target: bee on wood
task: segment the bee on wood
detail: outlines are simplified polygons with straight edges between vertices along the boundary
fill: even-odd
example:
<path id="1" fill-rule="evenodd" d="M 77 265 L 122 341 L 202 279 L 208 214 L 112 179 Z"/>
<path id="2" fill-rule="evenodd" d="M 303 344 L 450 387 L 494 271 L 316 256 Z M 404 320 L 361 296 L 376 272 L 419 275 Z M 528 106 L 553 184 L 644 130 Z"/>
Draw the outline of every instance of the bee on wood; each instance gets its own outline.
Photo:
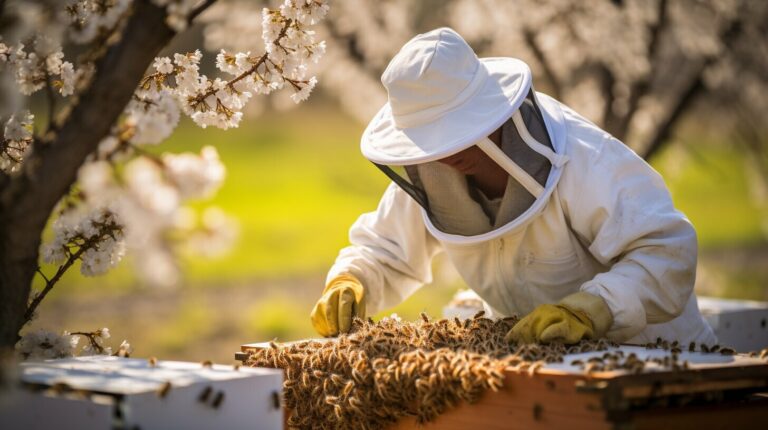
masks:
<path id="1" fill-rule="evenodd" d="M 212 402 L 211 405 L 214 409 L 218 409 L 221 405 L 223 402 L 225 398 L 225 393 L 222 391 L 218 391 L 214 397 Z"/>
<path id="2" fill-rule="evenodd" d="M 200 402 L 203 403 L 207 402 L 213 390 L 212 386 L 208 386 L 203 389 L 203 390 L 199 395 L 197 399 L 199 403 Z"/>
<path id="3" fill-rule="evenodd" d="M 157 392 L 157 396 L 160 398 L 165 398 L 171 390 L 172 386 L 170 381 L 166 381 L 158 388 Z"/>

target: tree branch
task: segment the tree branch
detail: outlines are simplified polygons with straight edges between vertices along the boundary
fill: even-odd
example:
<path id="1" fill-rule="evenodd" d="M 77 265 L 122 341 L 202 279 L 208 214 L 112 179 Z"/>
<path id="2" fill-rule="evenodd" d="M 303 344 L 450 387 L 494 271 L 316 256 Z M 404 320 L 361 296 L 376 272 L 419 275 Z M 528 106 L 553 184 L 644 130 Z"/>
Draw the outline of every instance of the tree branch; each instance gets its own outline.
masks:
<path id="1" fill-rule="evenodd" d="M 703 80 L 703 72 L 719 58 L 715 55 L 711 55 L 703 60 L 695 76 L 686 89 L 682 91 L 680 96 L 674 105 L 669 111 L 665 119 L 661 121 L 656 132 L 645 147 L 642 156 L 644 159 L 648 160 L 656 154 L 670 136 L 671 132 L 677 121 L 682 115 L 687 108 L 691 106 L 697 96 L 706 90 Z M 738 17 L 731 21 L 722 34 L 721 38 L 725 51 L 729 49 L 734 40 L 736 40 L 742 32 L 742 25 Z"/>
<path id="2" fill-rule="evenodd" d="M 191 11 L 188 17 L 188 22 L 191 24 L 197 16 L 198 16 L 216 2 L 218 0 L 206 0 Z"/>
<path id="3" fill-rule="evenodd" d="M 604 101 L 602 113 L 602 127 L 609 133 L 614 134 L 616 126 L 617 120 L 613 107 L 615 100 L 614 88 L 616 80 L 613 72 L 603 63 L 601 62 L 596 65 L 601 91 L 604 96 Z"/>
<path id="4" fill-rule="evenodd" d="M 668 22 L 668 0 L 658 0 L 657 19 L 649 28 L 650 37 L 647 49 L 647 58 L 649 59 L 650 69 L 647 75 L 633 84 L 630 89 L 627 111 L 618 121 L 614 135 L 621 140 L 625 137 L 629 129 L 629 125 L 639 106 L 639 101 L 647 94 L 650 89 L 652 80 L 657 70 L 657 63 L 653 61 L 656 57 L 658 49 L 660 37 Z"/>
<path id="5" fill-rule="evenodd" d="M 668 139 L 675 124 L 685 111 L 691 106 L 695 99 L 705 88 L 700 73 L 698 75 L 683 92 L 664 120 L 657 127 L 657 132 L 644 149 L 642 156 L 645 160 L 650 160 L 650 158 L 657 154 L 663 145 Z"/>
<path id="6" fill-rule="evenodd" d="M 541 66 L 545 77 L 549 83 L 553 93 L 552 96 L 557 99 L 561 99 L 562 90 L 562 86 L 552 68 L 543 51 L 536 40 L 536 34 L 531 29 L 525 28 L 523 32 L 524 38 L 526 43 L 536 59 Z"/>
<path id="7" fill-rule="evenodd" d="M 27 305 L 31 282 L 36 270 L 42 231 L 55 205 L 75 181 L 77 172 L 87 156 L 97 148 L 99 142 L 108 132 L 128 102 L 147 67 L 160 50 L 172 39 L 174 33 L 165 23 L 166 9 L 153 5 L 149 0 L 136 0 L 121 39 L 96 63 L 96 73 L 89 87 L 85 89 L 61 123 L 57 132 L 36 143 L 21 172 L 10 179 L 0 193 L 0 347 L 11 347 L 16 343 Z"/>
<path id="8" fill-rule="evenodd" d="M 51 279 L 48 279 L 39 269 L 36 269 L 46 281 L 46 284 L 42 291 L 38 294 L 34 298 L 27 308 L 24 317 L 24 322 L 25 324 L 31 320 L 35 311 L 41 302 L 63 275 L 89 247 L 81 246 L 75 253 L 70 255 L 65 263 L 60 266 L 57 271 Z"/>
<path id="9" fill-rule="evenodd" d="M 53 90 L 53 83 L 50 74 L 46 71 L 45 75 L 46 83 L 45 87 L 46 91 L 46 96 L 48 104 L 48 123 L 45 132 L 40 135 L 44 135 L 52 131 L 54 126 L 55 104 L 56 100 L 54 91 Z"/>

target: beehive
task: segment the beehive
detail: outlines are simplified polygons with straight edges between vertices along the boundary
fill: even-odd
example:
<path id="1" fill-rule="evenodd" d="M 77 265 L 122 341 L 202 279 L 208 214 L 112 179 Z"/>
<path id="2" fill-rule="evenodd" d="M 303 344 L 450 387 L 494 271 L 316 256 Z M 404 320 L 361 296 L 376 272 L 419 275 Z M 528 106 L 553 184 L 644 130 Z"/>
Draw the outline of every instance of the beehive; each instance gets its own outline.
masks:
<path id="1" fill-rule="evenodd" d="M 333 340 L 243 345 L 241 357 L 248 365 L 284 368 L 286 379 L 284 391 L 289 427 L 308 428 L 379 428 L 383 427 L 412 428 L 428 423 L 438 428 L 463 428 L 480 423 L 484 428 L 551 428 L 578 423 L 590 428 L 610 425 L 639 417 L 657 416 L 660 404 L 663 410 L 687 414 L 694 405 L 722 400 L 714 410 L 725 411 L 733 406 L 722 402 L 726 397 L 731 401 L 734 394 L 768 390 L 768 367 L 764 358 L 735 355 L 731 350 L 702 345 L 683 345 L 660 339 L 655 344 L 642 346 L 621 346 L 604 341 L 587 341 L 567 347 L 561 344 L 510 347 L 502 339 L 516 319 L 490 320 L 479 315 L 472 319 L 430 321 L 425 315 L 422 321 L 407 323 L 386 319 L 378 322 L 355 320 L 351 333 Z M 766 417 L 768 409 L 740 399 L 736 409 L 740 418 Z M 681 398 L 687 409 L 678 408 Z M 709 417 L 704 424 L 718 422 Z"/>

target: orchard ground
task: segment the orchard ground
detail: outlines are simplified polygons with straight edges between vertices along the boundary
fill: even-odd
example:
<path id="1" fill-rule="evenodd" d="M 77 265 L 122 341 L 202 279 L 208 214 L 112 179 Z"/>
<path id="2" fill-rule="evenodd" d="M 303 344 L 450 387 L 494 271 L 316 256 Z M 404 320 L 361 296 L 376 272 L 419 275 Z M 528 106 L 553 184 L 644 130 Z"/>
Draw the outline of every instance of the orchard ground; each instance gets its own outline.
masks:
<path id="1" fill-rule="evenodd" d="M 136 277 L 129 257 L 105 277 L 84 278 L 75 266 L 44 301 L 31 327 L 73 331 L 110 327 L 115 345 L 126 338 L 135 346 L 134 356 L 165 359 L 230 361 L 240 343 L 274 339 L 291 340 L 313 335 L 308 315 L 323 285 L 326 271 L 339 249 L 347 244 L 347 229 L 360 213 L 374 210 L 388 180 L 360 154 L 358 141 L 364 126 L 323 104 L 302 107 L 288 115 L 271 113 L 243 122 L 240 128 L 228 131 L 203 130 L 185 121 L 157 151 L 197 151 L 204 145 L 215 144 L 228 171 L 225 183 L 213 200 L 199 203 L 197 209 L 215 203 L 240 223 L 239 239 L 230 254 L 214 259 L 183 257 L 184 276 L 176 289 L 161 289 L 144 286 Z M 653 161 L 671 189 L 676 206 L 690 217 L 699 234 L 700 256 L 697 290 L 700 294 L 768 301 L 768 193 L 747 185 L 754 178 L 745 166 L 742 150 L 690 123 L 680 137 Z M 422 310 L 435 317 L 462 283 L 449 266 L 437 261 L 435 283 L 420 290 L 400 306 L 381 315 L 396 312 L 406 319 L 415 319 Z M 45 273 L 52 274 L 54 267 L 43 266 Z"/>

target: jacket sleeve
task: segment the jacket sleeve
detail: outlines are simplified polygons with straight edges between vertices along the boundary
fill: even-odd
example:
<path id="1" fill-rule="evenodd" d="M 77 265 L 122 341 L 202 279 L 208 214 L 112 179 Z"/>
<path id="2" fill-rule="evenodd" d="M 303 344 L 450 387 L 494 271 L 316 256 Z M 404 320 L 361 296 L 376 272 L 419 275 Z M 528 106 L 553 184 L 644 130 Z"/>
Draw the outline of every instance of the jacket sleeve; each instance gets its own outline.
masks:
<path id="1" fill-rule="evenodd" d="M 395 184 L 391 183 L 384 193 L 376 211 L 361 215 L 349 230 L 349 237 L 351 245 L 342 249 L 328 274 L 326 283 L 341 274 L 348 273 L 353 275 L 361 281 L 365 289 L 366 308 L 369 314 L 374 314 L 398 304 L 423 285 L 432 281 L 431 263 L 433 258 L 440 250 L 439 242 L 429 234 L 423 222 L 420 206 L 408 195 Z"/>
<path id="2" fill-rule="evenodd" d="M 560 185 L 560 196 L 566 216 L 573 230 L 595 259 L 610 269 L 583 284 L 579 290 L 600 296 L 605 300 L 613 315 L 613 324 L 606 335 L 613 340 L 623 341 L 642 331 L 649 324 L 666 322 L 681 314 L 693 291 L 697 257 L 697 242 L 695 230 L 683 214 L 674 208 L 670 195 L 660 175 L 643 160 L 621 142 L 604 132 L 596 133 L 594 129 L 588 131 L 586 138 L 582 135 L 569 144 L 573 155 L 563 174 Z"/>

